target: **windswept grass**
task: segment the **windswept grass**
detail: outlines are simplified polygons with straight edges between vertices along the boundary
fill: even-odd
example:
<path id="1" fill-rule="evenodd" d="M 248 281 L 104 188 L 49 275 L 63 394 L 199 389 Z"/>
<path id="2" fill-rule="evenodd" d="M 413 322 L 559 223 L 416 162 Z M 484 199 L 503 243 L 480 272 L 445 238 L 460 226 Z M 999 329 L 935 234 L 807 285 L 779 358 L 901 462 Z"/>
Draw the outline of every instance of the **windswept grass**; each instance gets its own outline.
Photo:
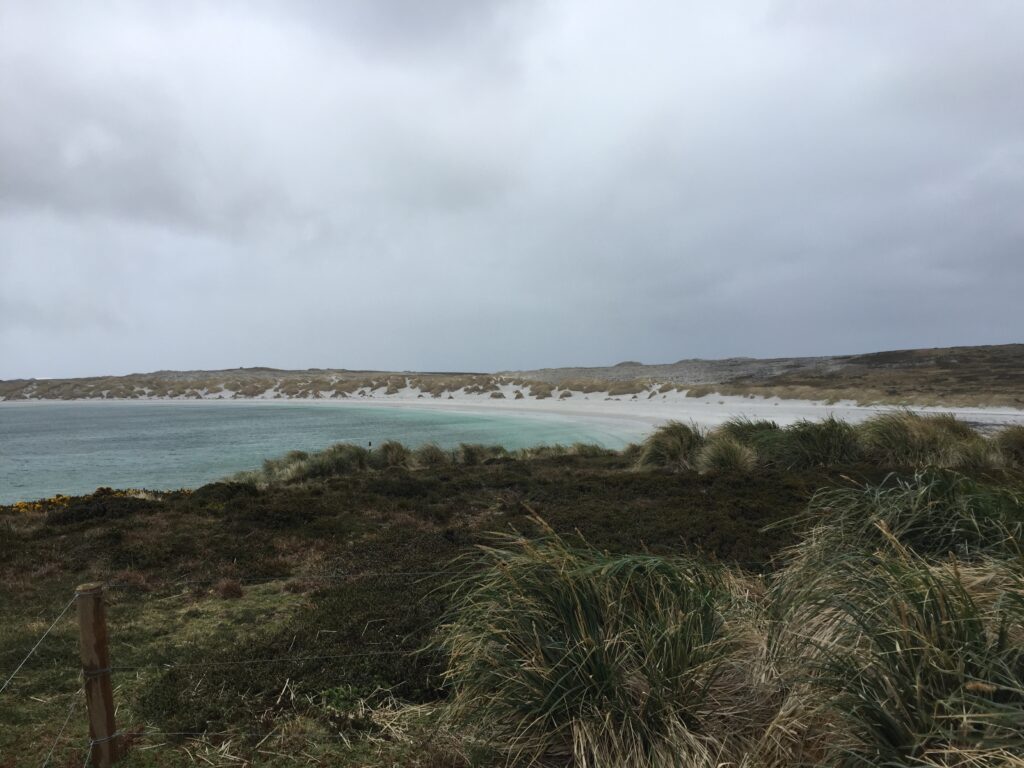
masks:
<path id="1" fill-rule="evenodd" d="M 736 439 L 726 436 L 714 436 L 705 442 L 698 452 L 694 463 L 697 470 L 703 474 L 736 473 L 744 473 L 751 472 L 756 466 L 758 459 L 756 452 Z"/>
<path id="2" fill-rule="evenodd" d="M 996 440 L 988 440 L 970 426 L 947 414 L 923 415 L 908 411 L 897 411 L 877 415 L 857 427 L 831 416 L 819 421 L 801 420 L 782 429 L 775 422 L 735 418 L 715 429 L 710 438 L 726 437 L 748 447 L 758 455 L 756 464 L 786 470 L 794 470 L 867 464 L 891 468 L 903 467 L 914 468 L 929 466 L 982 470 L 1003 468 L 1015 450 L 1024 451 L 1024 445 L 1014 448 L 1018 433 L 1006 429 Z"/>
<path id="3" fill-rule="evenodd" d="M 949 467 L 958 466 L 967 451 L 973 450 L 969 446 L 985 439 L 968 425 L 949 414 L 924 415 L 908 411 L 877 414 L 865 422 L 858 429 L 865 456 L 876 463 L 886 466 L 932 466 Z"/>
<path id="4" fill-rule="evenodd" d="M 993 554 L 1018 555 L 1024 531 L 1024 502 L 1010 491 L 982 484 L 950 470 L 928 469 L 906 478 L 891 474 L 883 483 L 868 483 L 819 491 L 813 496 L 805 512 L 794 521 L 801 527 L 809 528 L 805 541 L 795 550 L 798 556 L 816 567 L 841 552 L 871 553 L 895 543 L 920 556 L 937 560 L 952 554 L 964 560 Z"/>
<path id="5" fill-rule="evenodd" d="M 805 711 L 831 723 L 828 748 L 822 764 L 840 766 L 909 766 L 1020 765 L 1024 759 L 1024 586 L 1019 561 L 988 562 L 980 573 L 949 563 L 930 565 L 905 549 L 883 555 L 842 554 L 814 572 L 803 573 L 802 588 L 783 594 L 781 611 L 787 618 L 787 640 L 803 650 L 799 666 L 794 666 L 794 684 L 805 686 Z M 1000 575 L 998 593 L 987 586 Z"/>
<path id="6" fill-rule="evenodd" d="M 444 450 L 434 443 L 427 443 L 417 448 L 413 453 L 413 459 L 416 466 L 426 468 L 435 468 L 444 466 L 452 462 L 453 457 L 451 453 Z"/>
<path id="7" fill-rule="evenodd" d="M 706 434 L 704 430 L 695 424 L 686 424 L 676 421 L 670 421 L 650 435 L 643 443 L 637 466 L 645 469 L 668 468 L 680 471 L 694 468 L 698 453 L 705 442 Z"/>
<path id="8" fill-rule="evenodd" d="M 440 628 L 438 644 L 447 656 L 446 682 L 451 692 L 448 714 L 451 719 L 505 754 L 512 765 L 571 764 L 579 766 L 713 765 L 722 745 L 707 726 L 719 706 L 709 692 L 730 647 L 723 631 L 722 609 L 727 601 L 721 575 L 713 569 L 687 560 L 637 555 L 614 557 L 589 548 L 573 548 L 555 536 L 533 541 L 505 537 L 483 551 L 483 570 L 471 573 L 461 584 L 447 622 Z"/>
<path id="9" fill-rule="evenodd" d="M 507 450 L 501 446 L 490 446 L 479 444 L 473 444 L 463 443 L 458 446 L 457 453 L 459 462 L 468 466 L 476 466 L 497 459 L 506 457 L 508 454 Z"/>
<path id="10" fill-rule="evenodd" d="M 1002 429 L 994 436 L 994 442 L 998 447 L 1003 457 L 1007 462 L 1020 467 L 1024 467 L 1024 425 L 1014 425 Z"/>
<path id="11" fill-rule="evenodd" d="M 761 453 L 766 462 L 789 470 L 817 467 L 849 465 L 857 462 L 862 457 L 856 429 L 846 422 L 830 416 L 820 421 L 801 420 L 783 430 L 762 434 L 760 442 Z"/>
<path id="12" fill-rule="evenodd" d="M 739 415 L 728 420 L 714 430 L 715 434 L 732 438 L 755 449 L 762 445 L 763 441 L 777 435 L 780 429 L 779 425 L 774 420 L 754 419 Z"/>
<path id="13" fill-rule="evenodd" d="M 370 450 L 358 445 L 339 443 L 317 452 L 292 451 L 281 457 L 265 461 L 259 470 L 241 472 L 229 477 L 228 481 L 258 488 L 315 481 L 371 470 L 398 468 L 413 470 L 434 469 L 452 464 L 475 466 L 491 463 L 503 459 L 528 460 L 567 455 L 572 455 L 591 458 L 616 456 L 617 452 L 592 444 L 577 443 L 570 447 L 561 445 L 540 445 L 511 452 L 499 445 L 461 444 L 454 450 L 446 450 L 433 443 L 422 445 L 413 450 L 396 441 L 387 441 Z"/>
<path id="14" fill-rule="evenodd" d="M 1019 766 L 1024 764 L 1022 713 L 1024 483 L 1018 469 L 888 469 L 863 458 L 848 466 L 787 469 L 778 462 L 746 476 L 630 471 L 649 444 L 615 452 L 587 445 L 537 447 L 511 452 L 487 446 L 333 446 L 321 452 L 287 454 L 238 481 L 161 494 L 106 491 L 0 509 L 3 532 L 0 656 L 20 659 L 75 582 L 113 580 L 111 621 L 117 664 L 147 666 L 138 675 L 118 673 L 119 718 L 124 729 L 207 733 L 205 748 L 192 740 L 135 748 L 125 764 L 163 766 L 234 760 L 281 766 L 312 762 L 342 766 L 463 765 L 788 767 L 805 766 Z M 75 646 L 72 621 L 44 643 L 38 665 L 16 682 L 19 697 L 0 700 L 0 753 L 38 766 L 66 708 L 48 706 L 78 688 L 68 663 Z M 727 426 L 708 437 L 684 424 L 657 465 L 682 469 L 722 451 L 704 470 L 746 468 L 758 441 L 786 440 L 789 430 L 763 424 Z M 58 748 L 53 765 L 81 764 L 85 720 L 74 718 L 75 739 Z M 482 541 L 489 542 L 453 583 L 447 565 Z M 385 725 L 402 711 L 415 723 L 404 738 Z M 807 440 L 829 456 L 831 424 Z M 998 443 L 962 431 L 959 440 L 991 448 Z M 559 539 L 532 514 L 537 511 L 569 540 Z M 515 531 L 514 537 L 492 538 L 492 530 Z"/>

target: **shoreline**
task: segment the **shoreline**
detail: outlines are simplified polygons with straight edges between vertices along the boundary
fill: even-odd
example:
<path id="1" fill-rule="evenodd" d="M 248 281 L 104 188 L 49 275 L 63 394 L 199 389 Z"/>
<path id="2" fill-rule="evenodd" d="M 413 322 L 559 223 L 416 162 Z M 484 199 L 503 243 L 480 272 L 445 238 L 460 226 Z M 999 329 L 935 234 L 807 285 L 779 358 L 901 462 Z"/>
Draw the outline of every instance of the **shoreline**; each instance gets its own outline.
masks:
<path id="1" fill-rule="evenodd" d="M 879 413 L 906 410 L 922 413 L 949 413 L 964 421 L 987 429 L 1024 423 L 1024 410 L 1002 407 L 964 407 L 872 405 L 859 405 L 851 401 L 834 402 L 712 394 L 699 397 L 687 397 L 685 393 L 671 392 L 665 394 L 611 397 L 603 392 L 586 393 L 568 390 L 572 396 L 538 399 L 529 396 L 516 400 L 509 391 L 504 398 L 493 398 L 488 394 L 473 394 L 457 391 L 439 399 L 408 388 L 389 395 L 382 391 L 346 397 L 266 397 L 240 398 L 229 394 L 199 398 L 141 397 L 135 398 L 29 399 L 0 401 L 0 407 L 44 407 L 55 404 L 130 403 L 161 404 L 249 404 L 289 406 L 396 408 L 548 418 L 596 424 L 629 435 L 629 439 L 639 439 L 667 421 L 692 421 L 702 426 L 714 427 L 733 417 L 772 419 L 783 426 L 802 419 L 818 420 L 832 416 L 855 424 Z"/>

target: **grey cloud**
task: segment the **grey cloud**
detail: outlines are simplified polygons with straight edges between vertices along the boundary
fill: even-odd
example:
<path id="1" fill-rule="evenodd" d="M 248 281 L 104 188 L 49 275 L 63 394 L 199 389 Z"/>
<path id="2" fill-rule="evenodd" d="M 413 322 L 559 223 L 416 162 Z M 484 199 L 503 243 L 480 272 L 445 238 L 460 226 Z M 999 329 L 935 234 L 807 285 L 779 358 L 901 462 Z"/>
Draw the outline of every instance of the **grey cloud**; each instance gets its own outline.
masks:
<path id="1" fill-rule="evenodd" d="M 879 2 L 833 5 L 801 0 L 762 1 L 735 6 L 646 1 L 625 6 L 574 0 L 313 3 L 118 4 L 34 3 L 0 10 L 0 108 L 12 117 L 0 125 L 0 377 L 235 365 L 483 369 L 745 355 L 827 354 L 909 346 L 1019 341 L 1024 281 L 1024 101 L 1016 98 L 1024 57 L 1016 37 L 1024 10 L 995 0 L 929 11 Z M 65 309 L 32 323 L 49 300 Z"/>

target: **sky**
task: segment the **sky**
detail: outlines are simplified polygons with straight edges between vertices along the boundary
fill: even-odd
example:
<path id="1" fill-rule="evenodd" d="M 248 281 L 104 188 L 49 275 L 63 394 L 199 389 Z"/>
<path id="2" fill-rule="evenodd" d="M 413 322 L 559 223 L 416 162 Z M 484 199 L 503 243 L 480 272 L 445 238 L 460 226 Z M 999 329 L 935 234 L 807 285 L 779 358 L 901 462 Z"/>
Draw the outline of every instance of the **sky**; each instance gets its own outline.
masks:
<path id="1" fill-rule="evenodd" d="M 762 0 L 726 3 L 673 0 L 283 0 L 152 2 L 0 0 L 0 378 L 57 377 L 251 366 L 485 371 L 740 356 L 769 357 L 1024 341 L 1024 4 L 1016 0 L 957 2 Z"/>

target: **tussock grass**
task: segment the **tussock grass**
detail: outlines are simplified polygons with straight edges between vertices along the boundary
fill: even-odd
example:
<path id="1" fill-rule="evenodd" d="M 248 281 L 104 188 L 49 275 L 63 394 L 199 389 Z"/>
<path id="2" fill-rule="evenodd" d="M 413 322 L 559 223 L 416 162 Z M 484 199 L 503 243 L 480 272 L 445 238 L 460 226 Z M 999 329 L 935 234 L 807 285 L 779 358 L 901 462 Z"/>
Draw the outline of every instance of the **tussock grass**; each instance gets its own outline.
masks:
<path id="1" fill-rule="evenodd" d="M 534 398 L 538 400 L 550 398 L 554 389 L 552 385 L 544 382 L 530 382 L 529 387 L 530 393 Z"/>
<path id="2" fill-rule="evenodd" d="M 714 434 L 729 437 L 739 441 L 756 449 L 765 439 L 769 439 L 778 433 L 781 427 L 773 420 L 753 419 L 743 416 L 731 418 L 714 430 Z"/>
<path id="3" fill-rule="evenodd" d="M 711 435 L 729 437 L 755 451 L 760 464 L 788 470 L 808 469 L 818 467 L 847 466 L 866 463 L 889 467 L 916 467 L 933 466 L 972 469 L 999 469 L 1008 461 L 999 441 L 988 440 L 968 425 L 947 414 L 921 415 L 907 410 L 876 415 L 858 427 L 831 416 L 819 421 L 803 420 L 781 429 L 775 422 L 735 418 L 714 430 Z M 1013 435 L 1004 440 L 1012 453 Z"/>
<path id="4" fill-rule="evenodd" d="M 766 461 L 786 469 L 799 469 L 853 464 L 860 459 L 861 452 L 856 429 L 848 423 L 830 416 L 820 421 L 801 420 L 783 430 L 761 434 L 760 449 Z"/>
<path id="5" fill-rule="evenodd" d="M 646 390 L 649 386 L 648 382 L 636 380 L 630 381 L 614 382 L 609 384 L 607 388 L 607 393 L 610 397 L 638 394 Z"/>
<path id="6" fill-rule="evenodd" d="M 965 446 L 984 440 L 976 431 L 950 414 L 923 415 L 909 411 L 899 411 L 875 415 L 859 426 L 860 439 L 866 456 L 877 463 L 890 466 L 935 466 L 946 467 L 957 466 L 964 455 Z"/>
<path id="7" fill-rule="evenodd" d="M 697 453 L 694 465 L 701 474 L 742 473 L 753 471 L 757 464 L 758 458 L 755 451 L 733 437 L 724 436 L 714 436 L 705 442 Z"/>
<path id="8" fill-rule="evenodd" d="M 676 470 L 693 469 L 698 454 L 706 439 L 706 432 L 695 424 L 686 424 L 676 421 L 670 421 L 650 435 L 643 443 L 637 466 L 644 469 L 661 468 L 670 468 Z"/>
<path id="9" fill-rule="evenodd" d="M 629 446 L 620 452 L 626 462 L 638 468 L 697 469 L 702 472 L 754 472 L 760 467 L 792 471 L 845 466 L 871 465 L 913 468 L 935 466 L 977 471 L 1002 469 L 1021 463 L 1023 427 L 1009 427 L 990 440 L 949 415 L 925 416 L 903 411 L 882 414 L 857 427 L 832 417 L 819 421 L 803 420 L 782 429 L 775 421 L 734 418 L 709 433 L 697 425 L 669 422 L 651 434 L 640 446 Z M 316 480 L 372 469 L 401 467 L 412 470 L 434 468 L 450 462 L 474 467 L 503 458 L 526 460 L 572 454 L 584 456 L 609 455 L 615 453 L 595 446 L 539 446 L 510 452 L 500 446 L 465 444 L 450 452 L 427 446 L 413 451 L 392 440 L 371 451 L 349 444 L 339 444 L 314 453 L 295 451 L 265 462 L 260 470 L 238 473 L 229 479 L 261 487 Z"/>
<path id="10" fill-rule="evenodd" d="M 476 466 L 495 459 L 506 457 L 508 453 L 504 447 L 495 445 L 489 446 L 481 444 L 475 444 L 461 443 L 458 448 L 456 454 L 459 462 L 468 466 Z"/>
<path id="11" fill-rule="evenodd" d="M 585 766 L 713 765 L 723 747 L 707 726 L 721 705 L 709 692 L 730 648 L 723 631 L 722 610 L 727 601 L 723 578 L 714 568 L 687 560 L 636 555 L 614 557 L 589 548 L 575 548 L 551 535 L 536 541 L 503 537 L 482 551 L 484 567 L 461 581 L 450 615 L 438 632 L 438 645 L 447 656 L 446 682 L 451 692 L 448 715 L 454 721 L 504 753 L 511 764 L 571 764 Z"/>
<path id="12" fill-rule="evenodd" d="M 998 447 L 1005 461 L 1024 468 L 1024 425 L 1016 425 L 1003 428 L 994 436 L 994 442 Z"/>
<path id="13" fill-rule="evenodd" d="M 800 559 L 817 567 L 841 552 L 871 553 L 895 543 L 922 557 L 940 559 L 952 554 L 966 560 L 994 554 L 1017 556 L 1024 533 L 1024 505 L 1018 497 L 1005 490 L 984 485 L 950 470 L 926 469 L 906 478 L 892 474 L 879 484 L 868 483 L 820 491 L 813 496 L 805 513 L 795 521 L 809 530 L 804 541 L 795 551 Z"/>
<path id="14" fill-rule="evenodd" d="M 301 474 L 303 479 L 337 476 L 367 469 L 370 452 L 361 446 L 342 443 L 333 445 L 322 451 L 311 455 L 306 461 L 304 470 Z"/>
<path id="15" fill-rule="evenodd" d="M 444 450 L 434 443 L 427 443 L 417 448 L 413 453 L 413 459 L 416 466 L 424 468 L 435 468 L 445 466 L 451 462 L 453 457 L 451 453 Z"/>
<path id="16" fill-rule="evenodd" d="M 802 651 L 800 664 L 793 667 L 794 683 L 804 686 L 806 713 L 815 712 L 830 724 L 831 736 L 823 764 L 842 766 L 908 766 L 1019 765 L 1024 758 L 1024 584 L 1019 561 L 991 561 L 982 569 L 988 578 L 1000 574 L 1000 590 L 995 594 L 978 585 L 976 574 L 953 561 L 933 566 L 899 546 L 885 555 L 843 554 L 813 572 L 804 572 L 801 587 L 783 594 L 780 612 L 786 616 L 786 640 Z"/>
<path id="17" fill-rule="evenodd" d="M 402 443 L 395 441 L 386 441 L 369 452 L 369 466 L 375 469 L 380 469 L 396 467 L 407 468 L 411 467 L 412 452 Z"/>

